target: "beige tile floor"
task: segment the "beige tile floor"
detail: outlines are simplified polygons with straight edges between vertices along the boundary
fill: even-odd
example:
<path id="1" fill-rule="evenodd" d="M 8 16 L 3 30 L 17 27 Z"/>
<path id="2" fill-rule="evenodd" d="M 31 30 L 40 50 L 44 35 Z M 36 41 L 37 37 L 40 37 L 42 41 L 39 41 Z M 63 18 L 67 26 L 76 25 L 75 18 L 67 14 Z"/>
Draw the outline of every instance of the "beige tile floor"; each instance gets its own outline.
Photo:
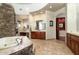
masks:
<path id="1" fill-rule="evenodd" d="M 64 42 L 65 41 L 54 40 L 56 39 L 48 40 L 42 40 L 36 39 L 32 39 L 34 47 L 35 47 L 35 54 L 38 55 L 73 55 L 73 54 L 70 50 L 66 45 Z"/>

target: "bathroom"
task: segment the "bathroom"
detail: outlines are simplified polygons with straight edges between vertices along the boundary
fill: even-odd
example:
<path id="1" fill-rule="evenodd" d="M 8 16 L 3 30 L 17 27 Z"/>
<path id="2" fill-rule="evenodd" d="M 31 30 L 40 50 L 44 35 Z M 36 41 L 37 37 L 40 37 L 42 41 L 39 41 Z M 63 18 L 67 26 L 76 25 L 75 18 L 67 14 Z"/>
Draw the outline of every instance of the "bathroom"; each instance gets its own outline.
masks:
<path id="1" fill-rule="evenodd" d="M 79 27 L 79 1 L 77 0 L 0 0 L 0 59 L 79 59 Z"/>
<path id="2" fill-rule="evenodd" d="M 43 55 L 47 54 L 56 55 L 68 54 L 73 55 L 73 54 L 69 48 L 68 48 L 66 44 L 67 44 L 67 40 L 66 37 L 67 39 L 66 33 L 67 35 L 67 11 L 68 13 L 67 8 L 67 4 L 65 3 L 37 3 L 38 4 L 34 3 L 22 3 L 24 4 L 20 3 L 1 3 L 0 6 L 0 54 L 3 55 L 40 55 L 45 54 Z M 58 25 L 58 29 L 57 26 L 57 20 L 56 22 L 57 18 L 59 20 Z M 65 48 L 64 50 L 62 49 Z M 62 48 L 59 48 L 60 47 Z"/>
<path id="3" fill-rule="evenodd" d="M 33 45 L 33 41 L 30 39 L 45 40 L 52 40 L 56 39 L 56 27 L 55 23 L 56 25 L 55 19 L 57 16 L 59 14 L 66 14 L 66 4 L 64 3 L 60 4 L 59 2 L 59 4 L 53 3 L 46 3 L 40 4 L 42 3 L 35 4 L 23 3 L 25 4 L 17 3 L 13 3 L 5 4 L 7 3 L 4 3 L 0 4 L 0 10 L 1 8 L 0 13 L 0 33 L 1 41 L 0 39 L 1 44 L 0 45 L 0 50 L 1 48 L 0 54 L 9 54 L 20 55 L 35 54 L 35 49 Z M 53 5 L 57 7 L 52 7 Z M 37 7 L 35 8 L 33 10 L 33 7 Z M 46 7 L 48 7 L 47 10 L 46 9 L 45 11 Z M 60 11 L 62 10 L 65 12 Z M 57 8 L 57 9 L 54 8 L 58 7 Z M 59 11 L 60 13 L 58 13 Z M 67 15 L 64 16 L 65 17 Z M 36 10 L 38 11 L 35 11 Z M 62 15 L 61 16 L 63 17 Z"/>
<path id="4" fill-rule="evenodd" d="M 32 21 L 29 20 L 31 16 L 29 16 L 29 12 L 27 7 L 26 10 L 22 9 L 22 8 L 26 7 L 26 5 L 33 6 L 31 5 L 35 6 L 38 5 L 37 8 L 39 5 L 39 7 L 42 7 L 43 5 L 43 7 L 48 3 L 42 4 L 41 5 L 41 6 L 40 5 L 40 3 L 38 4 L 34 4 L 30 5 L 27 3 L 26 3 L 24 7 L 24 4 L 17 3 L 19 4 L 13 3 L 0 3 L 0 55 L 32 55 L 30 54 L 34 55 L 35 53 L 35 51 L 33 47 L 33 42 L 31 40 L 31 36 L 32 34 L 31 33 L 32 29 L 30 23 Z M 41 30 L 45 31 L 46 25 L 46 23 L 42 20 L 38 21 L 36 21 L 35 24 L 38 23 L 38 24 L 34 29 L 41 31 Z M 45 34 L 43 32 L 44 36 L 44 37 L 43 37 L 40 39 L 45 39 L 45 38 Z M 38 26 L 40 23 L 41 28 Z M 39 36 L 37 37 L 41 38 Z M 43 28 L 42 26 L 43 24 Z"/>

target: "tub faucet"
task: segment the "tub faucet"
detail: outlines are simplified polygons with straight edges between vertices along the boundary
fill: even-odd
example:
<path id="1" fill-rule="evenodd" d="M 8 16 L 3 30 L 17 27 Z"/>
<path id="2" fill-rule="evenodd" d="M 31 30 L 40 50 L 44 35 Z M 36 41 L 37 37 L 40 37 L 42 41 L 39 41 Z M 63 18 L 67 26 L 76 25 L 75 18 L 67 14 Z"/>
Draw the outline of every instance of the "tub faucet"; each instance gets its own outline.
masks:
<path id="1" fill-rule="evenodd" d="M 17 41 L 18 45 L 21 43 L 22 43 L 22 38 L 16 38 L 16 43 Z"/>

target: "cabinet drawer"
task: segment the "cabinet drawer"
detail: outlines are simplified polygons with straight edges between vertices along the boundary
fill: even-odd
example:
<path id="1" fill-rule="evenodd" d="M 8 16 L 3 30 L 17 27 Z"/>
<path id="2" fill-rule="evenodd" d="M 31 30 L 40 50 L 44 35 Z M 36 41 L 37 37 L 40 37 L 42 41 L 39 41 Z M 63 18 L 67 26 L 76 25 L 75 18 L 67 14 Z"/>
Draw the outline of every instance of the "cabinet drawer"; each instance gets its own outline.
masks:
<path id="1" fill-rule="evenodd" d="M 26 33 L 24 32 L 20 32 L 20 36 L 26 36 Z"/>
<path id="2" fill-rule="evenodd" d="M 45 39 L 45 32 L 31 32 L 31 38 L 34 39 Z"/>
<path id="3" fill-rule="evenodd" d="M 42 39 L 45 39 L 45 32 L 41 32 L 40 35 Z"/>
<path id="4" fill-rule="evenodd" d="M 29 37 L 29 32 L 20 32 L 20 36 L 25 36 Z"/>

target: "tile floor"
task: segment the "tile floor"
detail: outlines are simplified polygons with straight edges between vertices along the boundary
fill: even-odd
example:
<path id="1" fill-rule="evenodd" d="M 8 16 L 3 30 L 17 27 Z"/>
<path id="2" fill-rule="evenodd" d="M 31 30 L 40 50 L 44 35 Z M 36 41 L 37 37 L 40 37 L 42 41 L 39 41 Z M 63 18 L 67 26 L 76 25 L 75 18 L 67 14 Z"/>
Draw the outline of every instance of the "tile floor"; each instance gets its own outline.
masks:
<path id="1" fill-rule="evenodd" d="M 42 40 L 36 39 L 32 39 L 35 49 L 35 54 L 38 55 L 73 55 L 73 54 L 70 50 L 66 45 L 64 42 L 65 41 L 54 40 L 56 39 L 48 40 Z"/>

